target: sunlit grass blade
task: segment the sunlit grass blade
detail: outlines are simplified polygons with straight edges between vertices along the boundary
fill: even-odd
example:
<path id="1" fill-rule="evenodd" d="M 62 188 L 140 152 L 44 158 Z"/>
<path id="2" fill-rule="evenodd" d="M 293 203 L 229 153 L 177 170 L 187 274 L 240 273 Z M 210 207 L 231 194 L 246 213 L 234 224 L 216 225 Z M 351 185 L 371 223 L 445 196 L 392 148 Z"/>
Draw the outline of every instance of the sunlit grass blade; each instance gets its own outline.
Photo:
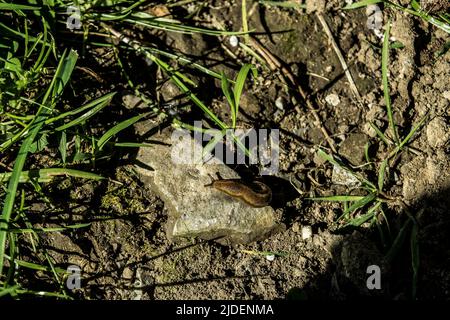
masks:
<path id="1" fill-rule="evenodd" d="M 400 149 L 407 144 L 414 134 L 422 127 L 425 122 L 426 118 L 427 120 L 427 115 L 421 119 L 417 125 L 413 126 L 413 127 L 406 137 L 402 140 L 398 147 Z"/>
<path id="2" fill-rule="evenodd" d="M 16 291 L 19 287 L 18 285 L 13 285 L 15 286 L 12 286 L 4 288 L 0 288 L 0 297 L 1 297 L 15 293 Z"/>
<path id="3" fill-rule="evenodd" d="M 235 128 L 236 122 L 237 113 L 236 109 L 237 109 L 235 98 L 231 91 L 230 85 L 227 78 L 224 74 L 222 74 L 221 83 L 222 90 L 227 100 L 230 107 L 230 111 L 232 119 L 232 128 Z"/>
<path id="4" fill-rule="evenodd" d="M 91 108 L 91 109 L 77 118 L 65 124 L 54 129 L 57 131 L 61 131 L 83 123 L 93 116 L 105 107 L 110 104 L 111 100 L 116 93 L 110 93 L 76 110 L 64 114 L 54 118 L 53 121 L 62 118 L 62 116 L 66 117 L 70 114 L 76 114 L 87 109 Z"/>
<path id="5" fill-rule="evenodd" d="M 112 92 L 94 100 L 78 108 L 62 113 L 57 116 L 47 119 L 45 123 L 49 124 L 67 117 L 76 115 L 86 110 L 91 109 L 96 109 L 95 113 L 96 112 L 100 111 L 99 110 L 110 102 L 116 93 L 117 92 Z M 89 114 L 89 117 L 93 115 L 94 114 Z M 80 116 L 83 117 L 87 117 L 84 115 Z M 103 106 L 101 107 L 98 106 Z M 64 129 L 59 129 L 62 130 Z"/>
<path id="6" fill-rule="evenodd" d="M 179 53 L 175 54 L 156 48 L 142 45 L 141 48 L 144 51 L 148 51 L 153 54 L 168 58 L 181 64 L 193 69 L 196 69 L 208 75 L 221 80 L 221 74 L 214 71 L 200 64 L 195 62 L 191 59 Z M 110 47 L 114 46 L 113 44 L 90 41 L 89 43 L 96 46 L 105 47 Z M 121 45 L 118 47 L 128 50 L 134 50 L 128 46 Z M 234 83 L 233 80 L 228 79 L 228 81 Z"/>
<path id="7" fill-rule="evenodd" d="M 127 128 L 150 114 L 151 113 L 143 113 L 145 114 L 138 115 L 131 118 L 123 121 L 119 123 L 111 128 L 98 140 L 97 145 L 97 147 L 100 151 L 108 141 L 114 136 L 123 130 Z"/>
<path id="8" fill-rule="evenodd" d="M 234 88 L 234 96 L 235 110 L 235 114 L 233 122 L 233 128 L 237 127 L 236 126 L 236 120 L 239 110 L 240 99 L 242 94 L 243 89 L 248 75 L 248 73 L 252 67 L 253 66 L 249 64 L 245 64 L 240 70 L 236 79 L 236 82 Z"/>
<path id="9" fill-rule="evenodd" d="M 413 127 L 408 134 L 393 151 L 389 154 L 388 158 L 392 157 L 393 156 L 403 148 L 410 140 L 413 136 L 424 124 L 428 116 L 426 114 L 419 122 L 417 125 L 413 126 Z"/>
<path id="10" fill-rule="evenodd" d="M 0 3 L 0 10 L 40 10 L 40 7 L 36 6 L 23 5 L 19 4 L 9 3 Z"/>
<path id="11" fill-rule="evenodd" d="M 307 198 L 308 200 L 319 201 L 326 201 L 341 202 L 358 201 L 363 199 L 365 197 L 363 196 L 359 196 L 343 195 L 339 195 L 337 196 L 333 196 L 319 197 Z"/>
<path id="12" fill-rule="evenodd" d="M 376 133 L 380 138 L 386 145 L 390 145 L 390 143 L 388 139 L 386 137 L 376 125 L 371 122 L 370 123 L 371 127 L 375 130 Z"/>
<path id="13" fill-rule="evenodd" d="M 7 230 L 10 232 L 14 234 L 28 233 L 39 232 L 61 232 L 66 231 L 72 229 L 78 229 L 87 227 L 91 225 L 91 223 L 81 223 L 79 224 L 70 225 L 59 227 L 38 228 L 26 228 L 14 229 L 14 228 Z"/>
<path id="14" fill-rule="evenodd" d="M 147 28 L 156 29 L 187 34 L 198 33 L 214 36 L 227 35 L 242 35 L 246 33 L 241 31 L 236 32 L 232 31 L 215 30 L 185 25 L 175 20 L 166 18 L 156 17 L 144 12 L 135 12 L 120 20 L 122 21 L 136 26 L 137 25 Z M 109 21 L 118 19 L 118 14 L 100 13 L 94 13 L 92 14 L 85 15 L 85 17 L 97 22 L 99 21 Z"/>
<path id="15" fill-rule="evenodd" d="M 22 267 L 32 270 L 39 271 L 44 271 L 48 272 L 52 270 L 50 266 L 46 266 L 39 264 L 26 261 L 17 259 L 14 259 L 14 263 L 19 266 Z M 67 270 L 57 267 L 55 269 L 57 273 L 63 274 L 67 273 Z M 4 255 L 6 259 L 10 261 L 12 260 L 10 256 L 6 255 Z"/>
<path id="16" fill-rule="evenodd" d="M 344 218 L 348 217 L 348 215 L 356 210 L 365 206 L 369 203 L 376 199 L 377 195 L 376 193 L 370 193 L 359 200 L 354 202 L 351 206 L 346 209 L 343 214 L 339 217 L 337 221 L 338 221 Z"/>
<path id="17" fill-rule="evenodd" d="M 94 180 L 101 180 L 105 178 L 101 176 L 90 172 L 81 171 L 75 169 L 59 168 L 50 168 L 46 169 L 38 169 L 26 171 L 22 171 L 19 179 L 19 183 L 25 183 L 33 181 L 42 182 L 50 182 L 54 177 L 59 176 L 69 176 L 79 178 Z M 6 182 L 10 180 L 12 173 L 6 172 L 8 173 L 0 173 L 0 182 Z"/>
<path id="18" fill-rule="evenodd" d="M 355 218 L 351 219 L 344 227 L 352 226 L 357 227 L 361 226 L 363 224 L 369 220 L 375 217 L 376 219 L 376 215 L 377 211 L 381 204 L 381 202 L 376 202 L 367 212 L 367 213 Z"/>

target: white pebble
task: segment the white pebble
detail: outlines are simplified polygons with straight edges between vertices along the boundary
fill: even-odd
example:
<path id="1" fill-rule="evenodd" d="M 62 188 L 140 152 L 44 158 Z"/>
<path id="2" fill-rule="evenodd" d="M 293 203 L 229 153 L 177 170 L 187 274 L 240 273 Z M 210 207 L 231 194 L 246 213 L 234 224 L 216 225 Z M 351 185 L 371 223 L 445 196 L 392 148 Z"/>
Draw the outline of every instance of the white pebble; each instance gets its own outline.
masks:
<path id="1" fill-rule="evenodd" d="M 269 261 L 274 261 L 275 259 L 275 255 L 271 254 L 270 255 L 266 255 L 266 259 Z"/>
<path id="2" fill-rule="evenodd" d="M 275 105 L 278 109 L 283 110 L 284 110 L 283 98 L 282 97 L 278 97 L 275 102 Z"/>
<path id="3" fill-rule="evenodd" d="M 229 42 L 230 40 L 230 45 L 234 47 L 238 46 L 239 42 L 239 41 L 237 37 L 233 35 L 233 36 L 230 37 Z"/>
<path id="4" fill-rule="evenodd" d="M 303 226 L 301 230 L 302 238 L 304 240 L 311 238 L 313 233 L 312 231 L 312 227 L 310 226 Z"/>
<path id="5" fill-rule="evenodd" d="M 325 97 L 326 102 L 335 107 L 340 103 L 340 99 L 338 95 L 336 94 L 331 94 Z"/>

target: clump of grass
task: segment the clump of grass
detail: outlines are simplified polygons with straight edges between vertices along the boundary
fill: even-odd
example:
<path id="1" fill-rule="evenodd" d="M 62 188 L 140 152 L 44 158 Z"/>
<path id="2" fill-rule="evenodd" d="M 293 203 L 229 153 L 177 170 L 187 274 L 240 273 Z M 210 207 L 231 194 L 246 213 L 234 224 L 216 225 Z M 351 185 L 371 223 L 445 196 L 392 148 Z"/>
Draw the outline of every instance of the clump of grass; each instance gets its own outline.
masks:
<path id="1" fill-rule="evenodd" d="M 381 141 L 391 148 L 379 164 L 377 170 L 377 182 L 370 181 L 366 178 L 331 155 L 326 153 L 322 150 L 317 151 L 319 155 L 334 166 L 344 170 L 359 181 L 361 191 L 366 194 L 361 196 L 347 195 L 340 195 L 325 197 L 315 197 L 310 199 L 316 201 L 331 201 L 344 203 L 344 211 L 335 224 L 335 229 L 353 228 L 363 226 L 366 222 L 371 227 L 376 225 L 385 248 L 389 248 L 386 253 L 386 260 L 392 262 L 402 247 L 408 232 L 410 236 L 411 264 L 413 272 L 412 291 L 412 297 L 415 298 L 417 291 L 417 284 L 419 264 L 418 225 L 414 217 L 400 197 L 394 197 L 387 194 L 385 190 L 386 174 L 389 170 L 390 161 L 401 153 L 411 141 L 416 132 L 422 127 L 427 117 L 422 118 L 404 137 L 400 137 L 397 131 L 397 126 L 394 120 L 389 89 L 388 74 L 389 39 L 390 25 L 386 29 L 382 51 L 382 80 L 386 107 L 388 118 L 388 129 L 390 137 L 373 124 L 372 125 Z M 380 222 L 385 221 L 389 235 L 392 232 L 386 214 L 387 205 L 395 205 L 407 215 L 407 219 L 393 241 L 388 241 Z M 371 164 L 366 147 L 366 161 Z"/>
<path id="2" fill-rule="evenodd" d="M 410 7 L 404 7 L 391 1 L 385 0 L 364 0 L 346 6 L 343 8 L 348 10 L 355 9 L 367 6 L 369 5 L 383 3 L 385 6 L 394 8 L 401 11 L 415 16 L 420 18 L 425 21 L 432 24 L 450 34 L 450 15 L 448 12 L 432 13 L 428 12 L 418 1 L 414 0 L 410 1 Z"/>
<path id="3" fill-rule="evenodd" d="M 67 6 L 74 4 L 70 1 L 59 0 L 40 5 L 0 2 L 0 31 L 2 35 L 0 42 L 0 154 L 6 156 L 0 159 L 0 164 L 6 171 L 0 172 L 1 195 L 3 204 L 0 222 L 0 296 L 40 295 L 67 299 L 71 296 L 66 290 L 64 281 L 68 271 L 57 267 L 42 243 L 41 234 L 51 232 L 60 232 L 88 227 L 90 224 L 73 224 L 64 226 L 36 228 L 27 216 L 26 195 L 31 185 L 35 197 L 41 197 L 48 202 L 41 184 L 51 182 L 56 176 L 68 176 L 78 179 L 104 180 L 100 174 L 76 168 L 81 163 L 93 167 L 97 161 L 108 158 L 115 148 L 149 146 L 143 143 L 117 140 L 120 133 L 137 122 L 156 114 L 164 114 L 164 110 L 159 109 L 153 100 L 143 95 L 129 79 L 124 79 L 135 92 L 149 102 L 150 110 L 125 119 L 114 119 L 112 125 L 99 134 L 90 130 L 94 118 L 111 105 L 116 93 L 110 92 L 85 102 L 81 105 L 65 105 L 66 99 L 65 94 L 71 87 L 73 73 L 80 60 L 76 51 L 68 50 L 61 52 L 59 48 L 74 43 L 66 30 Z M 222 131 L 236 127 L 240 98 L 249 70 L 254 70 L 248 65 L 244 65 L 234 81 L 199 64 L 189 58 L 151 46 L 145 46 L 135 42 L 99 43 L 91 40 L 90 35 L 93 28 L 107 38 L 112 35 L 115 26 L 136 26 L 140 28 L 185 33 L 200 33 L 213 36 L 230 35 L 240 35 L 246 33 L 213 30 L 187 25 L 169 17 L 157 17 L 141 10 L 141 6 L 146 5 L 142 0 L 131 2 L 127 0 L 96 2 L 78 0 L 76 4 L 80 11 L 84 45 L 100 45 L 129 50 L 143 55 L 159 67 L 205 115 L 210 120 Z M 179 63 L 203 72 L 207 76 L 222 80 L 225 95 L 232 111 L 230 122 L 221 119 L 193 93 L 197 85 L 182 71 L 173 66 L 171 62 Z M 21 280 L 22 269 L 49 274 L 56 288 L 53 292 L 34 290 L 26 287 Z M 58 150 L 56 166 L 50 166 L 39 162 L 30 167 L 31 158 L 48 153 L 49 149 Z M 24 261 L 19 252 L 24 237 L 28 237 L 37 262 Z M 190 127 L 175 117 L 173 124 Z M 116 63 L 123 71 L 119 58 Z"/>

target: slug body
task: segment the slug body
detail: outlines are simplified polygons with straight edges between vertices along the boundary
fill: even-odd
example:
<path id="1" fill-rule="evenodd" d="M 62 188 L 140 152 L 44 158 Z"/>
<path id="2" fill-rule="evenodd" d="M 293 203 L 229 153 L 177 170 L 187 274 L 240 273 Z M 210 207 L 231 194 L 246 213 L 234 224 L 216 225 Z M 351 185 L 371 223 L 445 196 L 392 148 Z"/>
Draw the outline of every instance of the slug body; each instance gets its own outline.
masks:
<path id="1" fill-rule="evenodd" d="M 218 180 L 213 180 L 211 184 L 206 186 L 211 186 L 220 191 L 225 193 L 230 196 L 241 200 L 247 204 L 253 207 L 263 207 L 269 205 L 272 198 L 272 192 L 270 188 L 265 184 L 261 182 L 257 181 L 253 181 L 251 185 L 245 184 L 239 179 L 222 179 Z"/>

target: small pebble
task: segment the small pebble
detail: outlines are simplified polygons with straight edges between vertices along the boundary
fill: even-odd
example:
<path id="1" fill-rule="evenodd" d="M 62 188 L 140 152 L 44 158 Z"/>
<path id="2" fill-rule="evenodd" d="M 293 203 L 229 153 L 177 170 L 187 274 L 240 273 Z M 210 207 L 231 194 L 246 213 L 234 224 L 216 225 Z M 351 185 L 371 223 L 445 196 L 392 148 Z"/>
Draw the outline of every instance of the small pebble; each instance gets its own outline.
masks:
<path id="1" fill-rule="evenodd" d="M 300 231 L 300 227 L 298 222 L 294 222 L 296 223 L 293 223 L 292 227 L 292 231 L 296 233 L 298 233 Z"/>
<path id="2" fill-rule="evenodd" d="M 337 106 L 340 102 L 340 99 L 338 95 L 336 94 L 331 94 L 325 97 L 326 102 L 333 106 Z"/>
<path id="3" fill-rule="evenodd" d="M 283 99 L 282 97 L 278 97 L 275 102 L 275 106 L 280 110 L 284 110 L 284 106 Z"/>
<path id="4" fill-rule="evenodd" d="M 302 238 L 304 240 L 308 239 L 312 237 L 312 227 L 310 226 L 303 226 L 301 230 Z"/>
<path id="5" fill-rule="evenodd" d="M 125 268 L 124 268 L 122 276 L 123 278 L 128 280 L 132 279 L 133 275 L 133 271 L 129 268 L 127 267 Z"/>
<path id="6" fill-rule="evenodd" d="M 271 254 L 270 255 L 266 255 L 266 259 L 269 261 L 274 261 L 275 259 L 275 255 Z"/>
<path id="7" fill-rule="evenodd" d="M 229 42 L 230 40 L 230 45 L 233 47 L 237 47 L 239 43 L 239 41 L 237 37 L 233 35 L 233 36 L 230 37 Z"/>

